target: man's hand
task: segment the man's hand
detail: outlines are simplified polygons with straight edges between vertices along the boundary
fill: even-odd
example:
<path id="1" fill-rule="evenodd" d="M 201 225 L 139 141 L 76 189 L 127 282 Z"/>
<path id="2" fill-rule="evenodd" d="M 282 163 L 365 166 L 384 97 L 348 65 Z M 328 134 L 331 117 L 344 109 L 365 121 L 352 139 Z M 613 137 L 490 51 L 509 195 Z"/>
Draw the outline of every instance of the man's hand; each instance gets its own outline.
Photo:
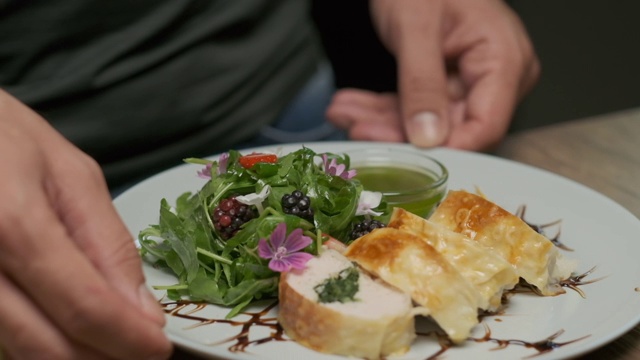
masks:
<path id="1" fill-rule="evenodd" d="M 69 143 L 38 115 L 0 89 L 0 199 L 0 291 L 2 298 L 0 309 L 0 346 L 11 359 L 128 359 L 167 358 L 172 346 L 163 333 L 164 317 L 159 306 L 145 287 L 139 256 L 130 235 L 115 211 L 101 171 L 93 160 Z"/>
<path id="2" fill-rule="evenodd" d="M 338 91 L 327 111 L 328 119 L 341 128 L 348 129 L 351 138 L 360 140 L 407 141 L 421 147 L 444 146 L 474 150 L 486 150 L 496 145 L 505 136 L 517 103 L 537 82 L 540 66 L 525 30 L 517 15 L 500 0 L 370 0 L 372 16 L 382 42 L 395 55 L 398 65 L 398 94 L 381 94 L 355 89 L 345 89 Z"/>

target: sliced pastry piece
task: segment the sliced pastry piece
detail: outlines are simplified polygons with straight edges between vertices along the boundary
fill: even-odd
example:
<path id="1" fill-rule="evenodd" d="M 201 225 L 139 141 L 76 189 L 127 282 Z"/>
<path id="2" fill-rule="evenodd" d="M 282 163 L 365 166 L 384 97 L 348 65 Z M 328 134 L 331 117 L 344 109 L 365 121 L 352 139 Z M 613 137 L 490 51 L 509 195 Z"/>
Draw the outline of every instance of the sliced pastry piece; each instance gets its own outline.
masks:
<path id="1" fill-rule="evenodd" d="M 373 278 L 337 251 L 326 248 L 321 255 L 310 260 L 304 270 L 296 270 L 281 274 L 279 289 L 279 304 L 278 319 L 286 334 L 299 343 L 320 352 L 370 359 L 377 359 L 406 352 L 415 338 L 414 309 L 410 296 L 387 284 L 378 279 Z"/>
<path id="2" fill-rule="evenodd" d="M 414 301 L 425 309 L 426 311 L 447 334 L 451 340 L 457 343 L 466 340 L 471 330 L 478 322 L 478 307 L 482 300 L 474 286 L 466 279 L 433 247 L 412 232 L 387 227 L 377 229 L 366 235 L 359 238 L 349 245 L 344 254 L 368 271 L 390 284 L 411 295 Z"/>
<path id="3" fill-rule="evenodd" d="M 575 261 L 566 259 L 551 241 L 534 230 L 520 218 L 481 196 L 463 191 L 450 191 L 428 220 L 443 225 L 453 231 L 461 233 L 501 256 L 514 266 L 517 274 L 528 283 L 535 286 L 541 294 L 546 296 L 564 293 L 559 281 L 569 278 L 577 265 Z"/>
<path id="4" fill-rule="evenodd" d="M 388 226 L 393 228 L 413 232 L 418 235 L 425 241 L 432 246 L 468 280 L 476 287 L 482 298 L 482 302 L 479 307 L 484 310 L 495 311 L 500 309 L 503 291 L 512 289 L 519 281 L 519 277 L 511 264 L 501 257 L 476 242 L 461 234 L 450 230 L 443 226 L 432 222 L 405 210 L 401 208 L 394 208 Z"/>

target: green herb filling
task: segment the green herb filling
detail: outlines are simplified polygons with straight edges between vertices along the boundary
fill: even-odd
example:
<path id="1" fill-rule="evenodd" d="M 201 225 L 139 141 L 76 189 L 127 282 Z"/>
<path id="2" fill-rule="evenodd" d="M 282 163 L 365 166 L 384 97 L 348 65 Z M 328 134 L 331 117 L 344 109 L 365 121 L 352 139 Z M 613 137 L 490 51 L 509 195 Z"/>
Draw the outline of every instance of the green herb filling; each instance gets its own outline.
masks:
<path id="1" fill-rule="evenodd" d="M 355 296 L 359 289 L 359 273 L 356 267 L 352 266 L 340 271 L 337 276 L 328 278 L 318 285 L 313 288 L 318 295 L 319 303 L 329 303 L 338 301 L 342 303 L 353 301 L 356 301 Z"/>

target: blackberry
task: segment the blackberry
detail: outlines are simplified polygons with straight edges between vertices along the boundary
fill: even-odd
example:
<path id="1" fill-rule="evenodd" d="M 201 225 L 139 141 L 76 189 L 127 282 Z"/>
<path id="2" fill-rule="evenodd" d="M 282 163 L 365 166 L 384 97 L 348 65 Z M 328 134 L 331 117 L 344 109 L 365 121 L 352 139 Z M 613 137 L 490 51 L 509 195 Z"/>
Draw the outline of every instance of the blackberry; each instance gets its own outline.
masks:
<path id="1" fill-rule="evenodd" d="M 284 213 L 297 216 L 306 220 L 310 222 L 313 222 L 314 211 L 311 207 L 311 201 L 309 197 L 299 190 L 295 190 L 290 194 L 286 194 L 282 196 L 281 202 L 283 209 Z"/>
<path id="2" fill-rule="evenodd" d="M 354 240 L 365 235 L 378 228 L 383 228 L 387 226 L 385 224 L 377 220 L 366 219 L 354 225 L 350 235 L 350 240 Z"/>
<path id="3" fill-rule="evenodd" d="M 234 236 L 240 229 L 242 225 L 256 217 L 257 217 L 256 210 L 248 205 L 240 203 L 233 196 L 220 201 L 218 205 L 214 210 L 212 214 L 214 226 L 215 228 L 223 239 L 227 240 Z"/>

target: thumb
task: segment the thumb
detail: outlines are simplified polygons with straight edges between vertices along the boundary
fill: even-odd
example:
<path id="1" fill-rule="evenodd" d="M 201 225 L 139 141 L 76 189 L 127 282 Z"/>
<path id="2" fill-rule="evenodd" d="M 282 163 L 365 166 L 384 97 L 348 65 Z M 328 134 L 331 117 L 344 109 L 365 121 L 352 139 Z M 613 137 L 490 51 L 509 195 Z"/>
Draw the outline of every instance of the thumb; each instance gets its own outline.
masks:
<path id="1" fill-rule="evenodd" d="M 442 49 L 442 10 L 437 8 L 437 2 L 427 2 L 421 1 L 414 3 L 416 7 L 425 7 L 402 12 L 403 18 L 396 23 L 398 27 L 393 46 L 398 66 L 398 85 L 401 111 L 405 130 L 409 141 L 418 147 L 430 147 L 442 145 L 449 136 L 450 126 L 447 112 L 448 106 L 446 69 Z"/>
<path id="2" fill-rule="evenodd" d="M 156 300 L 147 288 L 142 270 L 142 262 L 134 243 L 132 237 L 117 213 L 111 199 L 102 173 L 96 162 L 65 141 L 58 133 L 47 139 L 43 139 L 42 143 L 48 142 L 49 147 L 62 152 L 59 158 L 74 158 L 69 162 L 58 162 L 50 164 L 50 180 L 48 184 L 48 195 L 56 206 L 58 216 L 67 229 L 69 235 L 103 277 L 118 293 L 126 298 L 152 320 L 160 325 L 164 324 L 164 314 Z"/>

